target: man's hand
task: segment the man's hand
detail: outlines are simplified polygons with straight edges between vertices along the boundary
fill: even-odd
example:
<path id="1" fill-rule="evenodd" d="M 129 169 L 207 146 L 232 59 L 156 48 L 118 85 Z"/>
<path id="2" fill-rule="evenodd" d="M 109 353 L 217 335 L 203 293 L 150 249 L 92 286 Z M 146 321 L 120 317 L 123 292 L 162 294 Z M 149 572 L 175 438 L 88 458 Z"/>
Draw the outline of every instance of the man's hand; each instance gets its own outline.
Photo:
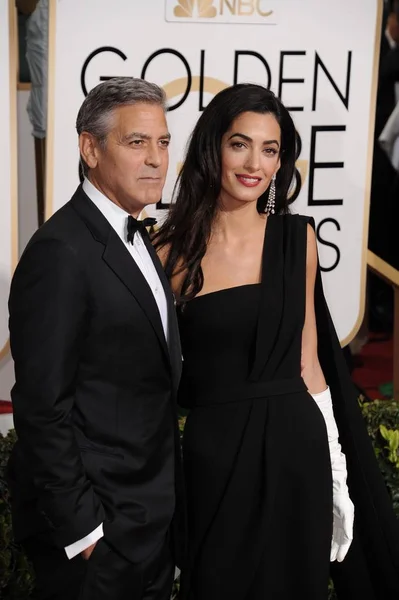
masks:
<path id="1" fill-rule="evenodd" d="M 96 541 L 95 543 L 91 545 L 87 548 L 81 552 L 81 556 L 82 556 L 84 560 L 89 560 L 90 557 L 97 543 Z"/>

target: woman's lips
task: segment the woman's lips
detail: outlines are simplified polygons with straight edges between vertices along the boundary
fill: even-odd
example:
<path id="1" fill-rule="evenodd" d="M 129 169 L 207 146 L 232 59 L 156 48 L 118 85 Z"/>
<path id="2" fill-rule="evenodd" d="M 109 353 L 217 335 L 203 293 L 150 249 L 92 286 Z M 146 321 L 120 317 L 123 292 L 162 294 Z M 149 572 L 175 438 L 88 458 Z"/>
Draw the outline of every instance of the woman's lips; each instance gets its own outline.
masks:
<path id="1" fill-rule="evenodd" d="M 236 177 L 239 182 L 243 185 L 247 187 L 256 187 L 261 181 L 261 179 L 257 177 L 253 177 L 246 175 L 240 174 L 236 174 Z"/>

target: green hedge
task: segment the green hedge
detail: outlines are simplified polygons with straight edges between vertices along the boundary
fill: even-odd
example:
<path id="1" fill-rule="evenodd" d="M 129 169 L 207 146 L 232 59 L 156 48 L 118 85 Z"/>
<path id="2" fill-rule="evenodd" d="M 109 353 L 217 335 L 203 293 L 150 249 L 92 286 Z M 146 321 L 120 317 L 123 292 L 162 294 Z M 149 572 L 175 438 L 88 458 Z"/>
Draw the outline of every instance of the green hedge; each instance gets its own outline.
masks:
<path id="1" fill-rule="evenodd" d="M 5 473 L 6 467 L 11 450 L 16 440 L 16 436 L 13 429 L 5 437 L 0 434 L 0 598 L 7 600 L 25 600 L 30 597 L 30 593 L 33 587 L 33 575 L 29 564 L 20 546 L 15 543 L 12 536 L 11 517 L 9 495 L 5 478 Z"/>
<path id="2" fill-rule="evenodd" d="M 395 512 L 399 519 L 399 402 L 384 400 L 375 400 L 372 402 L 365 402 L 360 399 L 362 411 L 367 425 L 368 433 L 373 443 L 380 470 L 381 470 L 392 499 Z"/>
<path id="3" fill-rule="evenodd" d="M 33 586 L 33 575 L 29 564 L 20 546 L 13 541 L 12 533 L 9 496 L 5 479 L 5 469 L 10 452 L 16 440 L 15 433 L 12 429 L 5 437 L 0 434 L 0 597 L 4 600 L 28 600 Z M 361 397 L 359 401 L 369 434 L 373 444 L 380 469 L 384 477 L 393 502 L 394 509 L 399 519 L 399 403 L 386 400 L 367 402 Z M 186 416 L 180 416 L 180 432 L 183 433 Z M 333 589 L 330 589 L 330 600 L 335 598 Z M 177 597 L 178 587 L 177 581 L 173 598 Z"/>

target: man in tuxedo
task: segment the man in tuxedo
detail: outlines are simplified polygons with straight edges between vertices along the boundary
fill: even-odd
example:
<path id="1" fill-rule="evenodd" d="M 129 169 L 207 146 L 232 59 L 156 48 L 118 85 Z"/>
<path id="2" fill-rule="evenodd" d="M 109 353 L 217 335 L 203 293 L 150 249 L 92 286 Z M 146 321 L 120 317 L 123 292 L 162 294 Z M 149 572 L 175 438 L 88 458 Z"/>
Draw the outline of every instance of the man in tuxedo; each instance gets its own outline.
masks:
<path id="1" fill-rule="evenodd" d="M 395 89 L 399 79 L 399 0 L 390 0 L 388 7 L 386 21 L 382 34 L 381 39 L 378 81 L 377 108 L 376 113 L 376 137 L 378 138 L 381 132 L 395 107 L 398 100 L 398 91 Z"/>
<path id="2" fill-rule="evenodd" d="M 38 598 L 60 600 L 166 600 L 170 598 L 176 559 L 173 552 L 182 529 L 180 451 L 175 400 L 181 369 L 181 354 L 173 297 L 147 233 L 148 221 L 137 220 L 144 207 L 160 200 L 168 166 L 168 147 L 170 138 L 165 117 L 165 95 L 158 86 L 139 79 L 114 78 L 94 88 L 82 104 L 76 121 L 85 180 L 70 200 L 35 233 L 22 256 L 12 282 L 9 302 L 11 351 L 15 362 L 16 383 L 12 391 L 15 427 L 18 439 L 9 464 L 15 538 L 23 542 L 36 572 Z"/>
<path id="3" fill-rule="evenodd" d="M 386 11 L 381 38 L 375 122 L 373 159 L 370 204 L 369 233 L 368 246 L 370 250 L 389 263 L 393 264 L 396 251 L 394 242 L 397 223 L 395 216 L 397 212 L 397 200 L 394 183 L 397 175 L 386 153 L 381 146 L 379 138 L 396 105 L 397 99 L 399 76 L 399 0 L 388 0 L 386 7 Z M 393 319 L 393 289 L 374 274 L 368 273 L 368 286 L 369 326 L 372 331 L 391 332 Z"/>

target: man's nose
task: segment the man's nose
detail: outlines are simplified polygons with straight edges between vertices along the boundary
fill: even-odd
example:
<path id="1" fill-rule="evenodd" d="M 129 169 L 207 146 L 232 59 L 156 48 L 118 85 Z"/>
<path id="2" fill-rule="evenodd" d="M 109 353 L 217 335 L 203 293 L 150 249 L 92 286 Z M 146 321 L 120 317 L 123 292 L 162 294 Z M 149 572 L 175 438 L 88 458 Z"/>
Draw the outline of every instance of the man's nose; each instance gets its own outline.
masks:
<path id="1" fill-rule="evenodd" d="M 160 166 L 161 162 L 160 149 L 158 145 L 156 144 L 152 144 L 148 146 L 148 149 L 145 163 L 149 166 L 155 167 L 155 168 Z"/>

